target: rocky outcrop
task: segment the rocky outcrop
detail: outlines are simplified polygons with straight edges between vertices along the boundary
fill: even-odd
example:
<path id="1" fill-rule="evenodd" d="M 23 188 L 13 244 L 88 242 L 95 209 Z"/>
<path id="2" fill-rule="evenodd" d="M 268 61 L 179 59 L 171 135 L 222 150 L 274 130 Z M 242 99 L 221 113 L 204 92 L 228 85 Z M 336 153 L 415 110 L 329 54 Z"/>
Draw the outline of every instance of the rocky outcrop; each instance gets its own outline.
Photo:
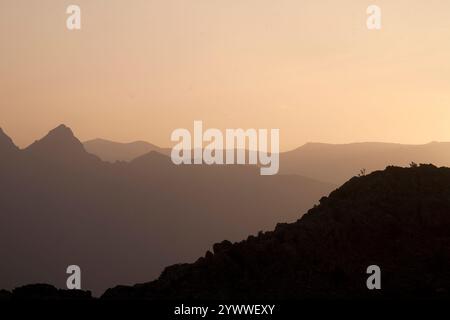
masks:
<path id="1" fill-rule="evenodd" d="M 58 289 L 53 286 L 46 284 L 34 284 L 32 285 L 26 285 L 15 289 L 11 292 L 3 290 L 0 291 L 0 301 L 35 300 L 87 300 L 92 299 L 91 291 L 73 290 L 68 290 Z"/>
<path id="2" fill-rule="evenodd" d="M 224 242 L 214 245 L 214 253 L 209 252 L 192 264 L 175 265 L 167 268 L 156 281 L 130 287 L 122 286 L 107 290 L 103 296 L 104 299 L 275 299 L 322 298 L 450 298 L 450 168 L 437 168 L 431 165 L 422 165 L 409 168 L 390 167 L 367 176 L 355 177 L 327 197 L 295 223 L 277 225 L 274 231 L 259 234 L 239 243 Z M 366 271 L 371 264 L 381 267 L 381 290 L 367 290 L 366 281 L 369 276 Z"/>

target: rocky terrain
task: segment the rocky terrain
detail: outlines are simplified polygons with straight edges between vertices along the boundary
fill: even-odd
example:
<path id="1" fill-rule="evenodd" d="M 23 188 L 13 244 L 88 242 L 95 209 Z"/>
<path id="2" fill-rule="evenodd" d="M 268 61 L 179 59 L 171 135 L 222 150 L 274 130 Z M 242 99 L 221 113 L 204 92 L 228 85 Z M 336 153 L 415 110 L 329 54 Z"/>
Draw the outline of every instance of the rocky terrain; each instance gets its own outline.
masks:
<path id="1" fill-rule="evenodd" d="M 4 290 L 0 290 L 0 301 L 10 301 L 33 300 L 89 300 L 93 299 L 90 291 L 58 289 L 51 285 L 45 284 L 34 284 L 32 285 L 26 285 L 15 289 L 11 291 Z"/>
<path id="2" fill-rule="evenodd" d="M 225 241 L 214 245 L 213 250 L 192 264 L 179 264 L 166 268 L 158 280 L 133 286 L 120 286 L 107 290 L 102 298 L 109 299 L 268 299 L 333 298 L 364 298 L 373 297 L 396 298 L 450 298 L 450 169 L 424 165 L 418 166 L 414 165 L 410 168 L 390 167 L 367 176 L 355 177 L 327 197 L 322 198 L 319 205 L 314 207 L 297 222 L 290 224 L 278 224 L 273 232 L 262 233 L 235 244 Z M 382 290 L 368 290 L 366 286 L 366 268 L 370 265 L 377 265 L 381 268 Z"/>

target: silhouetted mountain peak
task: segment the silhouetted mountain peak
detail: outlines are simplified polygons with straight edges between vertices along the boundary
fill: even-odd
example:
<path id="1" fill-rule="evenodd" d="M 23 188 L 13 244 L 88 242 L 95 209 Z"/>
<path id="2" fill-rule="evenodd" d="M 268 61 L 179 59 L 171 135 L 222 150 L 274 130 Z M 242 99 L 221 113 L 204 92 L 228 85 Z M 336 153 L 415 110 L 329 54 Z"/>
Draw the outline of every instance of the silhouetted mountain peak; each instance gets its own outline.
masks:
<path id="1" fill-rule="evenodd" d="M 18 151 L 19 150 L 17 146 L 13 143 L 12 139 L 4 132 L 2 128 L 0 128 L 0 151 L 1 153 Z"/>
<path id="2" fill-rule="evenodd" d="M 32 150 L 36 150 L 36 149 L 52 147 L 53 148 L 65 148 L 63 149 L 72 148 L 79 148 L 83 149 L 81 143 L 74 135 L 71 129 L 64 125 L 60 125 L 50 131 L 46 136 L 41 139 L 36 141 L 26 149 Z"/>
<path id="3" fill-rule="evenodd" d="M 38 157 L 61 159 L 78 160 L 82 158 L 88 158 L 92 159 L 96 157 L 86 152 L 82 144 L 75 136 L 70 128 L 63 124 L 49 131 L 49 132 L 46 136 L 41 139 L 36 141 L 25 150 L 26 152 Z"/>
<path id="4" fill-rule="evenodd" d="M 48 136 L 58 136 L 62 137 L 63 136 L 70 137 L 74 137 L 74 135 L 71 129 L 65 125 L 63 124 L 62 124 L 57 127 L 53 129 L 49 132 Z"/>

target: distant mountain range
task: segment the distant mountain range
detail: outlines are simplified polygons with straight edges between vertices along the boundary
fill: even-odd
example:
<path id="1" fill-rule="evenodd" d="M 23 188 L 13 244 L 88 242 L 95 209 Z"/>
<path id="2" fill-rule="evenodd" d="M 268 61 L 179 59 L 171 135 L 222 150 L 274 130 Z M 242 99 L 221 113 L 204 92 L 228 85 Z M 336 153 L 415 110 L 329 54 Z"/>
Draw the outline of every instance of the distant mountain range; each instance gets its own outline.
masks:
<path id="1" fill-rule="evenodd" d="M 68 127 L 61 125 L 25 149 L 20 150 L 4 132 L 0 132 L 0 255 L 0 288 L 9 289 L 27 283 L 50 283 L 60 287 L 65 287 L 67 265 L 75 264 L 81 267 L 83 276 L 82 285 L 97 294 L 117 283 L 131 284 L 158 277 L 164 266 L 180 262 L 191 261 L 209 248 L 211 244 L 225 238 L 236 241 L 262 230 L 269 230 L 279 221 L 293 221 L 333 189 L 333 185 L 296 175 L 261 176 L 258 168 L 251 166 L 174 166 L 168 156 L 153 150 L 128 162 L 109 163 L 88 152 Z"/>
<path id="2" fill-rule="evenodd" d="M 407 166 L 412 162 L 419 163 L 432 163 L 439 166 L 450 166 L 450 142 L 436 142 L 420 145 L 410 145 L 390 143 L 367 142 L 367 143 L 336 144 L 314 143 L 308 143 L 292 151 L 280 153 L 280 173 L 289 174 L 295 174 L 336 185 L 340 185 L 363 170 L 367 173 L 383 169 L 388 165 Z M 151 151 L 156 151 L 170 156 L 170 148 L 161 148 L 145 142 L 121 143 L 98 139 L 85 142 L 84 145 L 87 151 L 98 156 L 104 160 L 112 162 L 117 161 L 130 161 L 135 158 Z"/>
<path id="3" fill-rule="evenodd" d="M 93 154 L 98 156 L 102 160 L 110 162 L 121 161 L 130 161 L 152 151 L 155 151 L 163 154 L 170 155 L 170 149 L 164 149 L 150 143 L 142 141 L 138 141 L 127 143 L 123 143 L 115 142 L 103 139 L 93 139 L 83 143 L 86 151 Z"/>

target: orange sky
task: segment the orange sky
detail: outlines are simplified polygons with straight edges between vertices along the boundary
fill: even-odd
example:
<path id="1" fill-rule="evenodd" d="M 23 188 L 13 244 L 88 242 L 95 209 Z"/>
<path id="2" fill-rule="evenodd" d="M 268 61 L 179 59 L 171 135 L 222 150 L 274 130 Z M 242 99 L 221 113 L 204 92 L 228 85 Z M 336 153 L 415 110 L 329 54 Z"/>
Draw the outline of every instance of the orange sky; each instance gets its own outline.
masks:
<path id="1" fill-rule="evenodd" d="M 379 141 L 409 143 L 424 143 L 435 140 L 450 142 L 450 0 L 382 0 L 376 1 L 350 0 L 127 0 L 0 0 L 0 125 L 22 148 L 62 122 L 70 126 L 81 140 L 101 137 L 119 141 L 145 140 L 164 146 L 170 145 L 170 132 L 179 127 L 192 128 L 193 120 L 203 120 L 205 127 L 230 128 L 280 128 L 281 150 L 291 149 L 309 141 L 340 143 L 359 141 Z M 370 32 L 366 27 L 366 8 L 371 4 L 380 5 L 383 15 L 383 30 Z M 82 31 L 66 30 L 66 6 L 77 3 L 82 8 Z"/>

